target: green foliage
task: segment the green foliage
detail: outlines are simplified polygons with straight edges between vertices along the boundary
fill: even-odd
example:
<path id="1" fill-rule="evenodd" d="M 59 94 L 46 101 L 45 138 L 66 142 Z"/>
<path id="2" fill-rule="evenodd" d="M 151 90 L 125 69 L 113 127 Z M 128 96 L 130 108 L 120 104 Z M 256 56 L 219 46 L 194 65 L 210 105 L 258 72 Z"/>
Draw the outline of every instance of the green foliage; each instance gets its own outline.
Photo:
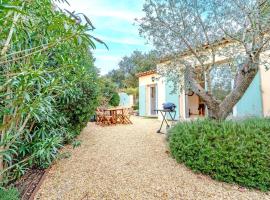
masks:
<path id="1" fill-rule="evenodd" d="M 120 101 L 120 97 L 118 93 L 116 92 L 114 92 L 111 99 L 110 100 L 109 104 L 112 106 L 117 107 L 115 106 L 119 106 Z"/>
<path id="2" fill-rule="evenodd" d="M 0 6 L 0 24 L 5 24 L 0 33 L 0 114 L 0 132 L 1 136 L 0 149 L 0 183 L 5 184 L 23 175 L 28 168 L 33 166 L 46 168 L 57 158 L 59 149 L 67 142 L 72 142 L 85 126 L 98 105 L 100 91 L 97 70 L 94 66 L 94 59 L 89 48 L 95 48 L 94 39 L 89 33 L 94 27 L 86 17 L 87 24 L 79 23 L 81 17 L 73 13 L 66 13 L 56 8 L 52 0 L 33 0 L 27 1 L 17 0 L 15 1 L 3 1 L 4 6 Z M 9 41 L 8 35 L 12 36 Z"/>
<path id="3" fill-rule="evenodd" d="M 6 190 L 0 189 L 0 199 L 3 200 L 17 200 L 21 199 L 19 197 L 19 191 L 18 193 L 17 189 L 13 188 L 9 189 Z"/>
<path id="4" fill-rule="evenodd" d="M 115 84 L 110 80 L 105 77 L 104 77 L 100 79 L 100 83 L 99 83 L 101 94 L 102 94 L 99 99 L 99 105 L 102 106 L 107 107 L 111 105 L 112 106 L 118 106 L 120 101 L 120 97 L 119 96 L 119 101 L 117 105 L 117 101 L 118 96 L 117 98 L 118 93 L 117 92 L 117 88 Z"/>
<path id="5" fill-rule="evenodd" d="M 139 95 L 139 91 L 137 86 L 136 88 L 127 88 L 123 90 L 123 91 L 129 95 L 139 96 L 137 95 Z"/>
<path id="6" fill-rule="evenodd" d="M 181 123 L 174 127 L 170 132 L 169 144 L 172 156 L 180 163 L 184 163 L 196 172 L 201 172 L 208 175 L 217 180 L 224 181 L 230 183 L 234 183 L 251 188 L 256 188 L 265 191 L 270 190 L 270 119 L 251 119 L 239 122 L 225 121 L 220 122 L 207 120 Z"/>
<path id="7" fill-rule="evenodd" d="M 75 148 L 81 146 L 81 141 L 77 140 L 74 140 L 72 143 L 73 148 Z"/>
<path id="8" fill-rule="evenodd" d="M 151 70 L 156 68 L 156 62 L 158 58 L 157 52 L 153 51 L 151 51 L 148 53 L 143 53 L 139 51 L 134 51 L 130 56 L 126 56 L 122 58 L 122 59 L 119 63 L 119 69 L 113 70 L 112 71 L 108 73 L 107 78 L 110 78 L 112 82 L 116 84 L 118 88 L 137 88 L 138 86 L 138 79 L 136 76 L 137 73 L 146 71 Z"/>
<path id="9" fill-rule="evenodd" d="M 138 111 L 139 109 L 139 100 L 133 107 L 133 109 Z"/>

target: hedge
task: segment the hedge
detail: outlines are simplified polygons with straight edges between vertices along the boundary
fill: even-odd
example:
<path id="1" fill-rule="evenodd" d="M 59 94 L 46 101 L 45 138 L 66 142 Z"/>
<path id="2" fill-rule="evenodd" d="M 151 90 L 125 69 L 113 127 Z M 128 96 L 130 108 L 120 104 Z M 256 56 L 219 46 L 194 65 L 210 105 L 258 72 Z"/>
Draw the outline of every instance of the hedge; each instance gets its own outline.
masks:
<path id="1" fill-rule="evenodd" d="M 221 122 L 209 120 L 200 120 L 192 122 L 188 122 L 180 123 L 170 130 L 169 144 L 172 156 L 180 163 L 183 163 L 196 172 L 200 172 L 210 176 L 214 179 L 230 183 L 236 183 L 242 186 L 259 189 L 263 191 L 268 191 L 270 188 L 270 119 L 249 119 L 247 120 L 235 122 L 231 121 L 223 121 Z"/>

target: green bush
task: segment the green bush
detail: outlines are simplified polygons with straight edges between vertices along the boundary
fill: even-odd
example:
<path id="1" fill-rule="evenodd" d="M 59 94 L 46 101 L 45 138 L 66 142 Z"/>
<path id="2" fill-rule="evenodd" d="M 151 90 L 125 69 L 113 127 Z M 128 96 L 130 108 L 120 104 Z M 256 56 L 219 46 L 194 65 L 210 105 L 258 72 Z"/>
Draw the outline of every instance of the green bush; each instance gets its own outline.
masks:
<path id="1" fill-rule="evenodd" d="M 0 199 L 3 200 L 17 200 L 21 199 L 19 197 L 19 193 L 17 189 L 13 188 L 9 189 L 6 190 L 0 189 Z"/>
<path id="2" fill-rule="evenodd" d="M 170 130 L 169 135 L 169 144 L 172 156 L 179 162 L 184 164 L 196 172 L 200 172 L 208 175 L 217 180 L 231 183 L 235 183 L 250 188 L 256 188 L 265 191 L 270 190 L 270 119 L 250 119 L 238 122 L 228 121 L 222 121 L 222 122 L 207 120 L 180 123 Z"/>
<path id="3" fill-rule="evenodd" d="M 5 186 L 24 174 L 26 170 L 32 167 L 45 168 L 49 166 L 57 156 L 59 150 L 66 142 L 72 142 L 89 120 L 98 105 L 98 97 L 100 93 L 100 85 L 97 70 L 94 65 L 94 59 L 91 52 L 95 45 L 90 30 L 94 29 L 88 18 L 80 14 L 65 12 L 54 7 L 55 1 L 49 0 L 30 0 L 26 2 L 22 0 L 11 1 L 3 0 L 0 9 L 0 24 L 6 24 L 0 33 L 0 43 L 9 42 L 0 60 L 0 130 L 1 134 L 0 151 L 0 176 L 0 186 Z M 12 33 L 12 38 L 7 40 Z"/>
<path id="4" fill-rule="evenodd" d="M 139 102 L 137 102 L 133 107 L 133 109 L 138 111 L 139 109 Z"/>
<path id="5" fill-rule="evenodd" d="M 120 97 L 118 93 L 116 92 L 114 92 L 109 102 L 110 105 L 113 106 L 118 106 L 120 102 Z"/>

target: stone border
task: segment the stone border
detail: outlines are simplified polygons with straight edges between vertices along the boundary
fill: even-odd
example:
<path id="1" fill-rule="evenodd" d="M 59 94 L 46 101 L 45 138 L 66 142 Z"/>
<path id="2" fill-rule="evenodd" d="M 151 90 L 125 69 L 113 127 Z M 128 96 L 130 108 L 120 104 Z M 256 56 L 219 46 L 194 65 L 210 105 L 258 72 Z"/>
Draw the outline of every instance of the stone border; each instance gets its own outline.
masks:
<path id="1" fill-rule="evenodd" d="M 47 170 L 46 168 L 45 171 L 41 178 L 40 178 L 39 182 L 32 193 L 29 199 L 30 200 L 34 200 L 35 197 L 40 188 L 46 177 L 50 169 L 50 166 Z"/>

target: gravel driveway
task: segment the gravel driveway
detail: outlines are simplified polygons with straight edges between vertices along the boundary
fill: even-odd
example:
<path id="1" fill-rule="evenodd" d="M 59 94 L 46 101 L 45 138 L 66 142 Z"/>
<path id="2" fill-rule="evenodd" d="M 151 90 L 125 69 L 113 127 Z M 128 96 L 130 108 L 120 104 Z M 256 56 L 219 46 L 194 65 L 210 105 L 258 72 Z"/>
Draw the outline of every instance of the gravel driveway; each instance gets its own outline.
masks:
<path id="1" fill-rule="evenodd" d="M 165 136 L 155 133 L 161 123 L 155 119 L 145 119 L 132 117 L 133 125 L 123 125 L 108 127 L 101 127 L 97 126 L 93 123 L 89 123 L 78 139 L 82 141 L 81 147 L 74 149 L 69 146 L 63 150 L 71 153 L 71 158 L 63 159 L 53 165 L 35 198 L 43 200 L 57 200 L 118 199 L 178 199 L 191 200 L 196 199 L 201 200 L 205 199 L 209 200 L 213 199 L 218 200 L 225 199 L 234 200 L 241 199 L 245 200 L 266 199 L 270 199 L 270 195 L 263 194 L 257 191 L 251 191 L 227 184 L 214 181 L 205 176 L 193 173 L 183 165 L 177 164 L 175 160 L 171 158 L 168 152 L 166 144 Z"/>

